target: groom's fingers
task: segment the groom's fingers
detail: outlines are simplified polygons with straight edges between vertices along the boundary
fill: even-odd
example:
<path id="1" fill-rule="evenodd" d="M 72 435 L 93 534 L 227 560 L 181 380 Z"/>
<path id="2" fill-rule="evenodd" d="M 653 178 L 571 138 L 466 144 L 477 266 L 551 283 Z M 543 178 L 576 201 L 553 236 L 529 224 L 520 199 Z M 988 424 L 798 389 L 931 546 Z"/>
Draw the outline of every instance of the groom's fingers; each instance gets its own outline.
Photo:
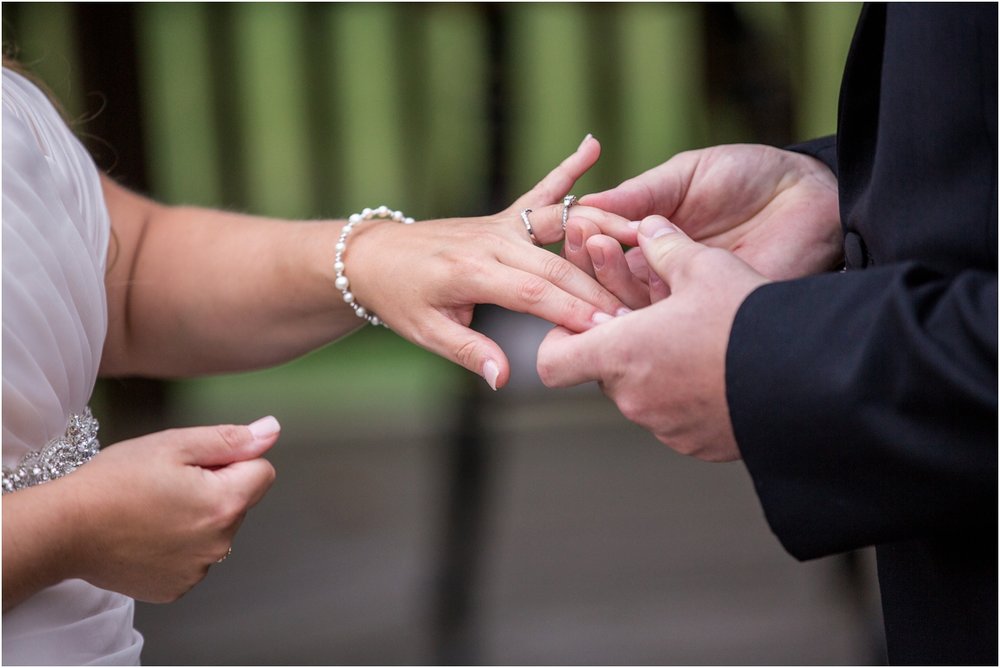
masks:
<path id="1" fill-rule="evenodd" d="M 650 305 L 650 296 L 648 285 L 637 278 L 630 268 L 620 244 L 616 240 L 604 235 L 594 235 L 587 240 L 586 249 L 598 281 L 615 294 L 631 309 L 638 309 Z"/>
<path id="2" fill-rule="evenodd" d="M 562 327 L 557 327 L 549 332 L 539 347 L 537 359 L 537 372 L 543 383 L 549 388 L 566 387 L 602 379 L 601 364 L 602 352 L 606 354 L 603 328 L 596 328 L 581 334 L 575 334 Z"/>

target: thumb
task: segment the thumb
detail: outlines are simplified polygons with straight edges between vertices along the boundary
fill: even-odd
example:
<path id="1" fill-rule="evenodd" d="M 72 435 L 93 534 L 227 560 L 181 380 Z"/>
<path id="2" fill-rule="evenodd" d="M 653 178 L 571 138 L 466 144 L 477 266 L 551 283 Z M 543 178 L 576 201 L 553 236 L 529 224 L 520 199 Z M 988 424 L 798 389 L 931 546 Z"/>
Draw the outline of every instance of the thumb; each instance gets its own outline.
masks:
<path id="1" fill-rule="evenodd" d="M 509 380 L 510 371 L 508 359 L 498 344 L 486 336 L 460 324 L 442 314 L 435 326 L 429 329 L 433 332 L 433 339 L 421 340 L 418 344 L 482 377 L 493 390 L 503 387 Z"/>
<path id="2" fill-rule="evenodd" d="M 641 221 L 638 232 L 639 245 L 650 271 L 659 276 L 668 287 L 672 287 L 679 277 L 686 264 L 697 254 L 704 249 L 703 245 L 694 241 L 663 216 L 653 215 L 645 218 Z"/>
<path id="3" fill-rule="evenodd" d="M 246 426 L 238 425 L 222 425 L 175 430 L 179 448 L 184 458 L 184 463 L 204 467 L 218 467 L 237 462 L 259 458 L 274 445 L 280 432 L 280 425 L 274 417 L 268 416 Z"/>

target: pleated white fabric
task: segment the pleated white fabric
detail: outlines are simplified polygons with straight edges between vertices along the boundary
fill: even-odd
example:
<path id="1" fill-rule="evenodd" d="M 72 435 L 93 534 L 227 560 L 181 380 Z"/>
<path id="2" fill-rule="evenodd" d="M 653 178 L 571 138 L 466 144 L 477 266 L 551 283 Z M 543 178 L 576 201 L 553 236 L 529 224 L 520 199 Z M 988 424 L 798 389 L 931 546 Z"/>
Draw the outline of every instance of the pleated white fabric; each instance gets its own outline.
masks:
<path id="1" fill-rule="evenodd" d="M 3 466 L 13 468 L 27 452 L 39 449 L 64 434 L 70 416 L 84 412 L 94 388 L 107 327 L 107 308 L 104 281 L 110 225 L 97 170 L 89 155 L 42 92 L 22 75 L 3 67 L 2 93 L 3 175 L 2 298 Z M 99 589 L 81 580 L 69 580 L 41 592 L 3 615 L 2 656 L 4 665 L 133 665 L 138 663 L 143 639 L 133 628 L 134 602 L 129 597 Z"/>

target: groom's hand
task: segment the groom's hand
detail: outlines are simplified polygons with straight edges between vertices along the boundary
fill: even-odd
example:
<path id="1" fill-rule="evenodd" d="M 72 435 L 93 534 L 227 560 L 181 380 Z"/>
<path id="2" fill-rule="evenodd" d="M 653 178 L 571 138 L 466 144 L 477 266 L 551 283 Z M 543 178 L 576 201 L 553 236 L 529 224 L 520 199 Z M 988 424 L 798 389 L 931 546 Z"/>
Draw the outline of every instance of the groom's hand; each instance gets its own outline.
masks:
<path id="1" fill-rule="evenodd" d="M 555 328 L 542 343 L 538 355 L 538 373 L 548 387 L 563 387 L 596 380 L 626 417 L 652 432 L 657 438 L 679 452 L 710 461 L 729 461 L 740 457 L 731 427 L 725 393 L 725 357 L 730 331 L 736 312 L 747 295 L 768 280 L 733 254 L 696 243 L 661 216 L 649 216 L 638 227 L 638 242 L 651 275 L 656 275 L 670 295 L 654 304 L 576 335 L 563 328 Z"/>
<path id="2" fill-rule="evenodd" d="M 726 145 L 681 153 L 655 168 L 627 180 L 615 188 L 581 198 L 580 204 L 609 211 L 634 221 L 654 214 L 666 217 L 696 241 L 732 252 L 771 279 L 790 279 L 830 270 L 842 257 L 842 231 L 840 225 L 836 177 L 824 164 L 809 156 L 762 145 Z M 582 215 L 571 216 L 567 227 L 567 258 L 593 275 L 588 239 L 596 233 L 606 234 L 629 246 L 635 246 L 634 236 Z"/>

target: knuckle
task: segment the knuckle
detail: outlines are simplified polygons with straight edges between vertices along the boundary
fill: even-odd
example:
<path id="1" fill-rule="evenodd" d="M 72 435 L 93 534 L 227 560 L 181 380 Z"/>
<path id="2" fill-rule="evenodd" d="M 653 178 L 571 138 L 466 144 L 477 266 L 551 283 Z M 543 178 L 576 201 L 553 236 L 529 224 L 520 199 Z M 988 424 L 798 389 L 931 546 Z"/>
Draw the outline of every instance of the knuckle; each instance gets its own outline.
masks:
<path id="1" fill-rule="evenodd" d="M 234 492 L 225 495 L 216 500 L 211 510 L 212 524 L 217 530 L 223 531 L 233 526 L 239 519 L 246 510 L 246 503 L 241 496 Z"/>
<path id="2" fill-rule="evenodd" d="M 516 287 L 516 293 L 518 300 L 529 305 L 535 305 L 542 301 L 545 297 L 549 288 L 549 284 L 547 280 L 537 276 L 530 276 L 519 281 Z"/>
<path id="3" fill-rule="evenodd" d="M 470 340 L 462 344 L 455 352 L 455 358 L 461 366 L 468 368 L 471 368 L 476 358 L 476 354 L 478 347 L 476 341 Z"/>
<path id="4" fill-rule="evenodd" d="M 552 253 L 548 253 L 548 257 L 544 260 L 543 271 L 545 276 L 554 284 L 563 284 L 569 281 L 575 270 L 575 266 L 565 259 Z"/>
<path id="5" fill-rule="evenodd" d="M 245 439 L 244 432 L 241 428 L 234 425 L 219 425 L 215 428 L 218 436 L 229 448 L 235 450 L 239 448 Z"/>
<path id="6" fill-rule="evenodd" d="M 644 414 L 644 407 L 641 401 L 638 401 L 634 396 L 628 395 L 617 397 L 616 402 L 620 411 L 625 418 L 636 423 L 640 422 Z"/>

